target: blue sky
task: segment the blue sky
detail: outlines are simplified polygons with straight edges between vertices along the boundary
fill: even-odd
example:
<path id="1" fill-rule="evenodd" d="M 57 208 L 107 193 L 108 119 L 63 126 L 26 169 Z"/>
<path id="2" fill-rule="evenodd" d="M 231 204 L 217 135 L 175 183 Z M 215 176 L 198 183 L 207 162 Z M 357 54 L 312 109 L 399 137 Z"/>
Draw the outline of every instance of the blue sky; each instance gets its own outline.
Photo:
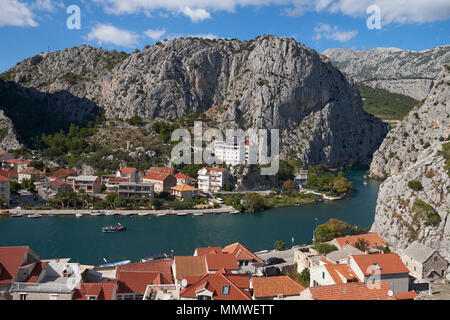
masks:
<path id="1" fill-rule="evenodd" d="M 47 50 L 53 51 L 84 44 L 110 49 L 122 50 L 130 52 L 166 38 L 194 36 L 226 38 L 252 39 L 259 35 L 270 34 L 279 36 L 294 37 L 300 42 L 321 52 L 329 48 L 371 49 L 377 47 L 395 47 L 412 50 L 422 50 L 449 43 L 450 17 L 450 0 L 444 0 L 298 0 L 95 0 L 0 0 L 0 73 L 24 59 Z M 67 29 L 66 22 L 69 16 L 65 11 L 71 4 L 80 7 L 81 29 Z M 380 9 L 381 29 L 369 29 L 365 23 L 368 18 L 367 9 L 370 5 L 375 5 Z"/>

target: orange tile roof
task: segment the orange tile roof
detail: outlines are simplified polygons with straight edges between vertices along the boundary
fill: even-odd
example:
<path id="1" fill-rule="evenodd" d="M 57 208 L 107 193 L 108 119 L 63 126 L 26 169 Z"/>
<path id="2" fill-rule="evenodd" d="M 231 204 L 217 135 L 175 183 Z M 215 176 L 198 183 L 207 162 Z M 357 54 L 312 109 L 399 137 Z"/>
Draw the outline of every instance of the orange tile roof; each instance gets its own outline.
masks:
<path id="1" fill-rule="evenodd" d="M 165 180 L 172 174 L 168 173 L 150 172 L 149 172 L 144 176 L 143 180 L 144 179 L 150 180 L 163 181 Z"/>
<path id="2" fill-rule="evenodd" d="M 398 300 L 412 300 L 419 295 L 414 291 L 408 291 L 410 292 L 403 293 L 399 293 L 394 295 L 395 299 Z"/>
<path id="3" fill-rule="evenodd" d="M 221 168 L 217 168 L 207 167 L 209 168 L 204 168 L 202 169 L 207 169 L 209 171 L 223 172 L 227 169 Z"/>
<path id="4" fill-rule="evenodd" d="M 251 300 L 251 296 L 249 292 L 241 288 L 226 275 L 219 273 L 214 274 L 206 274 L 202 276 L 189 279 L 194 281 L 187 288 L 180 290 L 180 297 L 191 298 L 196 298 L 196 292 L 200 290 L 205 289 L 213 293 L 212 300 Z M 223 295 L 223 290 L 224 286 L 229 286 L 229 291 L 227 295 Z"/>
<path id="5" fill-rule="evenodd" d="M 138 170 L 135 168 L 121 168 L 120 171 L 122 174 L 131 174 L 136 172 Z"/>
<path id="6" fill-rule="evenodd" d="M 185 276 L 200 275 L 205 274 L 207 271 L 206 265 L 206 261 L 204 256 L 174 256 L 174 262 L 176 269 L 175 279 L 182 280 Z"/>
<path id="7" fill-rule="evenodd" d="M 51 174 L 53 175 L 60 176 L 64 175 L 68 176 L 72 176 L 76 175 L 76 172 L 73 170 L 65 168 L 61 168 Z"/>
<path id="8" fill-rule="evenodd" d="M 2 175 L 0 175 L 0 181 L 9 181 L 10 179 L 9 178 Z"/>
<path id="9" fill-rule="evenodd" d="M 345 283 L 342 279 L 341 277 L 343 277 L 347 280 L 346 282 L 354 281 L 358 282 L 358 278 L 357 277 L 348 265 L 344 264 L 330 264 L 331 263 L 324 265 L 324 266 L 332 278 L 335 284 L 338 284 Z"/>
<path id="10" fill-rule="evenodd" d="M 167 259 L 165 260 L 160 260 L 145 262 L 134 263 L 130 263 L 125 265 L 120 265 L 116 267 L 117 272 L 122 271 L 137 271 L 158 272 L 164 274 L 166 278 L 172 278 L 172 267 L 173 259 Z"/>
<path id="11" fill-rule="evenodd" d="M 228 270 L 239 270 L 239 268 L 236 257 L 232 254 L 226 253 L 209 253 L 204 256 L 206 260 L 206 263 L 208 271 L 216 271 L 222 269 L 222 268 Z"/>
<path id="12" fill-rule="evenodd" d="M 19 174 L 15 171 L 8 168 L 0 170 L 0 175 L 8 178 L 12 176 L 15 177 L 19 176 L 17 175 Z"/>
<path id="13" fill-rule="evenodd" d="M 159 272 L 147 271 L 119 271 L 116 276 L 119 281 L 119 285 L 117 293 L 145 293 L 147 285 L 158 284 L 173 284 L 172 279 L 167 279 L 163 274 Z"/>
<path id="14" fill-rule="evenodd" d="M 72 300 L 88 300 L 88 296 L 97 296 L 97 300 L 113 300 L 114 289 L 117 284 L 117 281 L 109 281 L 104 283 L 81 283 L 80 288 L 76 289 L 72 297 Z"/>
<path id="15" fill-rule="evenodd" d="M 0 284 L 7 283 L 11 283 L 15 277 L 20 266 L 21 266 L 26 254 L 29 249 L 26 245 L 21 247 L 0 247 L 0 264 L 3 266 L 2 271 L 0 274 Z"/>
<path id="16" fill-rule="evenodd" d="M 174 173 L 174 168 L 164 167 L 151 167 L 149 170 L 149 172 L 160 173 L 167 173 L 171 175 Z"/>
<path id="17" fill-rule="evenodd" d="M 120 178 L 114 177 L 116 178 L 110 178 L 106 181 L 109 183 L 113 183 L 128 182 L 128 178 Z"/>
<path id="18" fill-rule="evenodd" d="M 369 243 L 369 248 L 371 248 L 381 246 L 385 246 L 386 244 L 384 240 L 378 233 L 374 232 L 375 233 L 370 233 L 358 235 L 348 236 L 337 238 L 335 239 L 342 249 L 344 245 L 348 244 L 352 246 L 355 246 L 355 244 L 359 239 L 363 239 Z"/>
<path id="19" fill-rule="evenodd" d="M 189 191 L 193 191 L 198 190 L 198 189 L 188 185 L 184 184 L 180 185 L 179 185 L 172 187 L 171 186 L 171 190 L 179 191 L 180 192 Z"/>
<path id="20" fill-rule="evenodd" d="M 30 160 L 14 159 L 11 159 L 4 161 L 11 164 L 30 164 L 31 162 Z"/>
<path id="21" fill-rule="evenodd" d="M 368 271 L 369 266 L 374 266 L 376 263 L 381 269 L 381 275 L 392 274 L 409 273 L 409 269 L 406 267 L 397 254 L 393 253 L 387 254 L 378 254 L 356 255 L 351 256 L 365 275 L 369 275 L 373 273 Z"/>
<path id="22" fill-rule="evenodd" d="M 226 253 L 230 253 L 236 256 L 237 260 L 239 261 L 251 260 L 254 264 L 256 263 L 263 264 L 263 261 L 260 259 L 247 248 L 239 243 L 235 243 L 225 247 L 222 251 Z"/>
<path id="23" fill-rule="evenodd" d="M 202 248 L 196 248 L 197 255 L 200 256 L 204 255 L 208 253 L 222 253 L 222 251 L 221 247 L 204 247 Z"/>
<path id="24" fill-rule="evenodd" d="M 33 167 L 28 167 L 19 172 L 19 174 L 38 175 L 44 175 L 44 172 L 41 171 Z"/>
<path id="25" fill-rule="evenodd" d="M 186 179 L 184 180 L 188 179 L 192 180 L 193 178 L 187 175 L 183 174 L 176 174 L 173 176 L 177 179 Z"/>
<path id="26" fill-rule="evenodd" d="M 388 292 L 392 289 L 391 288 L 388 282 L 382 281 L 379 289 L 375 288 L 369 288 L 366 283 L 353 283 L 355 282 L 333 285 L 322 286 L 314 287 L 310 287 L 309 289 L 314 300 L 394 300 L 394 297 L 389 296 Z"/>
<path id="27" fill-rule="evenodd" d="M 252 277 L 253 291 L 253 296 L 256 298 L 275 297 L 279 294 L 286 296 L 299 295 L 301 291 L 305 290 L 305 287 L 303 286 L 297 281 L 287 276 L 275 276 L 273 277 Z"/>

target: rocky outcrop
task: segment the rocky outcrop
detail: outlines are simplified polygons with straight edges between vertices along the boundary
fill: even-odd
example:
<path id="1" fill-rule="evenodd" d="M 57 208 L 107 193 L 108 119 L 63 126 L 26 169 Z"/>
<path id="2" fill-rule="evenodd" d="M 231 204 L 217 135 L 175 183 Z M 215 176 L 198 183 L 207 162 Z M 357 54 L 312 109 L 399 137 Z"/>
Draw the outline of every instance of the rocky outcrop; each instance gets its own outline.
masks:
<path id="1" fill-rule="evenodd" d="M 3 110 L 0 110 L 0 152 L 6 152 L 10 150 L 20 149 L 21 145 L 18 140 L 13 124 L 10 118 L 9 118 L 4 114 Z"/>
<path id="2" fill-rule="evenodd" d="M 375 155 L 370 169 L 372 173 L 378 176 L 389 176 L 380 187 L 375 218 L 372 230 L 380 233 L 390 245 L 400 248 L 406 248 L 412 241 L 417 240 L 429 247 L 439 250 L 440 254 L 450 260 L 450 222 L 448 218 L 450 211 L 450 178 L 445 168 L 446 160 L 439 152 L 450 137 L 450 107 L 447 105 L 450 97 L 450 82 L 449 67 L 445 67 L 432 89 L 431 95 L 423 104 L 416 107 L 405 117 L 395 129 L 390 132 Z"/>
<path id="3" fill-rule="evenodd" d="M 370 168 L 371 174 L 380 177 L 400 174 L 416 161 L 420 153 L 441 140 L 446 140 L 450 133 L 450 106 L 448 105 L 450 100 L 450 73 L 447 66 L 442 71 L 436 83 L 431 91 L 431 95 L 426 99 L 424 103 L 417 106 L 399 123 L 395 129 L 391 130 L 379 148 L 375 153 Z"/>
<path id="4" fill-rule="evenodd" d="M 326 57 L 298 43 L 293 39 L 264 36 L 251 41 L 198 39 L 194 38 L 165 41 L 128 55 L 84 46 L 47 54 L 26 60 L 5 73 L 8 79 L 12 79 L 26 87 L 38 88 L 44 92 L 52 93 L 51 104 L 58 112 L 66 114 L 69 119 L 78 120 L 98 105 L 109 119 L 117 118 L 126 119 L 136 115 L 149 120 L 155 119 L 176 120 L 184 117 L 190 112 L 204 113 L 218 128 L 249 128 L 280 129 L 282 156 L 289 156 L 301 159 L 305 166 L 322 162 L 335 167 L 347 164 L 367 164 L 387 132 L 387 126 L 363 111 L 360 95 L 353 80 L 336 69 Z"/>
<path id="5" fill-rule="evenodd" d="M 419 101 L 427 97 L 434 82 L 443 66 L 450 63 L 450 46 L 446 45 L 423 51 L 415 51 L 403 50 L 396 48 L 379 48 L 368 50 L 329 49 L 324 52 L 338 68 L 354 77 L 358 81 L 363 81 L 367 84 L 376 88 L 380 88 L 385 89 L 391 92 L 407 95 Z"/>

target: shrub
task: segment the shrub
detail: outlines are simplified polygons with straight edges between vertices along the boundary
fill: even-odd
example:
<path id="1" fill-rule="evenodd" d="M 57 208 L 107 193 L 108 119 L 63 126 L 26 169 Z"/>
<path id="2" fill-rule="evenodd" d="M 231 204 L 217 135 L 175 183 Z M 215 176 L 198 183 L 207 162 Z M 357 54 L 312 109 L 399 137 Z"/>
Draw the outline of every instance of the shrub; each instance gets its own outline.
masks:
<path id="1" fill-rule="evenodd" d="M 286 246 L 284 242 L 280 240 L 276 240 L 278 241 L 275 241 L 274 246 L 275 250 L 279 251 L 283 251 L 286 250 Z"/>
<path id="2" fill-rule="evenodd" d="M 423 187 L 420 181 L 414 180 L 412 180 L 408 182 L 408 187 L 415 191 L 419 191 L 422 190 Z"/>
<path id="3" fill-rule="evenodd" d="M 314 249 L 318 251 L 321 254 L 327 254 L 334 251 L 338 250 L 338 249 L 335 245 L 327 244 L 329 243 L 316 242 L 314 245 Z"/>

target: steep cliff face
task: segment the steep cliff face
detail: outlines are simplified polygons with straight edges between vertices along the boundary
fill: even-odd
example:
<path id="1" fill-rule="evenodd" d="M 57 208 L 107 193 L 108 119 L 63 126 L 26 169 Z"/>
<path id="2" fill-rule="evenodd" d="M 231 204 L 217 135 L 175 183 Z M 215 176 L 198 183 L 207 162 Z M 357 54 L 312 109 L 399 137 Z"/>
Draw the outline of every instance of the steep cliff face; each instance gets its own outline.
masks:
<path id="1" fill-rule="evenodd" d="M 450 83 L 449 68 L 447 67 L 441 73 L 432 90 L 431 95 L 423 104 L 416 107 L 409 114 L 397 127 L 389 133 L 379 150 L 375 153 L 371 168 L 372 173 L 379 176 L 391 175 L 381 186 L 377 202 L 376 213 L 372 230 L 378 232 L 392 245 L 404 249 L 411 241 L 417 240 L 432 248 L 438 249 L 443 256 L 450 260 L 450 222 L 448 218 L 450 211 L 450 179 L 446 164 L 446 160 L 440 151 L 448 141 L 450 134 L 450 108 L 447 104 L 450 96 Z"/>
<path id="2" fill-rule="evenodd" d="M 107 118 L 127 119 L 135 115 L 147 120 L 156 119 L 176 120 L 186 116 L 191 111 L 204 112 L 221 128 L 257 128 L 280 129 L 282 138 L 281 148 L 283 156 L 288 155 L 302 159 L 305 165 L 324 162 L 332 166 L 348 164 L 368 164 L 374 152 L 387 132 L 387 126 L 363 111 L 360 97 L 353 80 L 334 68 L 327 58 L 306 47 L 302 46 L 292 39 L 264 36 L 252 41 L 189 39 L 177 39 L 161 43 L 130 55 L 82 46 L 28 59 L 7 72 L 7 76 L 24 86 L 37 88 L 41 91 L 53 93 L 52 104 L 57 111 L 67 114 L 70 119 L 79 119 L 97 105 L 103 109 Z M 78 97 L 82 102 L 67 97 Z"/>
<path id="3" fill-rule="evenodd" d="M 425 98 L 429 94 L 430 90 L 442 67 L 446 64 L 450 63 L 450 46 L 446 45 L 423 51 L 413 51 L 403 50 L 396 48 L 378 48 L 370 50 L 329 49 L 324 52 L 338 68 L 354 77 L 358 81 L 363 81 L 372 87 L 385 89 L 391 92 L 407 95 L 419 101 Z"/>
<path id="4" fill-rule="evenodd" d="M 10 118 L 9 118 L 4 114 L 3 110 L 0 110 L 0 152 L 6 152 L 10 150 L 14 150 L 19 148 L 22 146 L 19 142 L 12 122 Z M 0 107 L 1 109 L 1 102 Z"/>
<path id="5" fill-rule="evenodd" d="M 449 83 L 450 79 L 448 66 L 443 69 L 431 91 L 431 95 L 426 99 L 424 103 L 417 106 L 399 123 L 395 129 L 391 130 L 379 148 L 375 153 L 370 168 L 371 174 L 381 177 L 388 175 L 396 175 L 401 173 L 417 160 L 418 155 L 432 145 L 447 138 L 450 134 L 450 106 L 448 105 L 450 100 L 450 88 Z"/>

